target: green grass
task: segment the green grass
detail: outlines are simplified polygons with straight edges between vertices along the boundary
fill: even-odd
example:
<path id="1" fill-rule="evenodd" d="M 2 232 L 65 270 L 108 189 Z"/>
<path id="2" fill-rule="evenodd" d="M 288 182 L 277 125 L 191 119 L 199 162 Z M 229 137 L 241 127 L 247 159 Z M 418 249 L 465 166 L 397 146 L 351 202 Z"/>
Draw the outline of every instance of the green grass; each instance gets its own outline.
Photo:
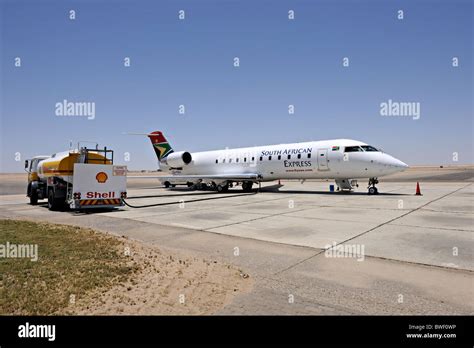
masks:
<path id="1" fill-rule="evenodd" d="M 136 266 L 132 266 L 124 254 L 122 242 L 115 238 L 97 233 L 92 230 L 77 227 L 12 220 L 0 220 L 0 243 L 5 245 L 7 241 L 11 244 L 38 244 L 38 259 L 35 263 L 29 259 L 13 258 L 0 258 L 0 314 L 38 315 L 67 314 L 66 308 L 69 303 L 71 294 L 75 295 L 76 301 L 87 296 L 92 290 L 104 289 L 129 278 L 136 270 Z"/>

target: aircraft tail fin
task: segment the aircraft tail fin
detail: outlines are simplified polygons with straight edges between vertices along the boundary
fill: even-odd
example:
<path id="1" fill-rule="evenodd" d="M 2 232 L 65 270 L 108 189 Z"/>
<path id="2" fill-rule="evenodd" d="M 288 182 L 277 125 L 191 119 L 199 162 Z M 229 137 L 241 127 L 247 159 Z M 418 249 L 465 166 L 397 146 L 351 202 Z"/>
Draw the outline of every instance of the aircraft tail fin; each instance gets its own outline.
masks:
<path id="1" fill-rule="evenodd" d="M 147 135 L 150 139 L 158 159 L 160 161 L 173 152 L 173 150 L 171 146 L 166 139 L 161 131 L 155 131 L 148 134 Z"/>

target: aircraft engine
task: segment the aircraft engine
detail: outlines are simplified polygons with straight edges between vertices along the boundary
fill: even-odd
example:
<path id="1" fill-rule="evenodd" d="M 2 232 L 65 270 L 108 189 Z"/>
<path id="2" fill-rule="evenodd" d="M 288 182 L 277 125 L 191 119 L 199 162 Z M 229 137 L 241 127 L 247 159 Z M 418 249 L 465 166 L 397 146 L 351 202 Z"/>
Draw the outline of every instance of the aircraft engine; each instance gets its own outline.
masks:
<path id="1" fill-rule="evenodd" d="M 172 153 L 165 158 L 165 163 L 172 168 L 179 168 L 189 164 L 192 160 L 192 156 L 189 152 L 185 151 L 180 151 L 182 152 L 176 152 Z"/>

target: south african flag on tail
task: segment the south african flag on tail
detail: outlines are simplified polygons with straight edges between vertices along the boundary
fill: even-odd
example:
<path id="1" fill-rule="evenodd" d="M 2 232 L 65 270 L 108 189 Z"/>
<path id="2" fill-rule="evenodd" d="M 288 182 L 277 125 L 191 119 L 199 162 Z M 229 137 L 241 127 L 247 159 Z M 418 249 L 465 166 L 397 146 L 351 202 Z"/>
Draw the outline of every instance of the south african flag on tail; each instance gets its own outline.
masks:
<path id="1" fill-rule="evenodd" d="M 173 150 L 161 131 L 155 131 L 148 134 L 148 136 L 151 141 L 159 161 L 160 161 L 173 152 Z"/>

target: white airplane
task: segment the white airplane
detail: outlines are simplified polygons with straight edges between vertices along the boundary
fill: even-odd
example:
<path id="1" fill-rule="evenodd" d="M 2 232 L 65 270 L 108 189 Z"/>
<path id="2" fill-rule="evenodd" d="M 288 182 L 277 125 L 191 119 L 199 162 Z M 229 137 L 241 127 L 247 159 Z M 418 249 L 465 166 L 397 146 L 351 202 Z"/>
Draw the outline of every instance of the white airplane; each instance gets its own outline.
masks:
<path id="1" fill-rule="evenodd" d="M 229 149 L 191 153 L 187 151 L 175 152 L 160 130 L 146 134 L 150 139 L 158 158 L 160 169 L 172 175 L 157 177 L 166 188 L 182 184 L 201 189 L 212 188 L 220 192 L 226 191 L 235 184 L 241 185 L 244 191 L 251 191 L 253 184 L 268 181 L 283 179 L 334 179 L 339 190 L 352 190 L 357 184 L 356 179 L 369 178 L 368 194 L 377 194 L 377 178 L 405 170 L 409 165 L 363 142 L 347 139 L 340 139 Z"/>

